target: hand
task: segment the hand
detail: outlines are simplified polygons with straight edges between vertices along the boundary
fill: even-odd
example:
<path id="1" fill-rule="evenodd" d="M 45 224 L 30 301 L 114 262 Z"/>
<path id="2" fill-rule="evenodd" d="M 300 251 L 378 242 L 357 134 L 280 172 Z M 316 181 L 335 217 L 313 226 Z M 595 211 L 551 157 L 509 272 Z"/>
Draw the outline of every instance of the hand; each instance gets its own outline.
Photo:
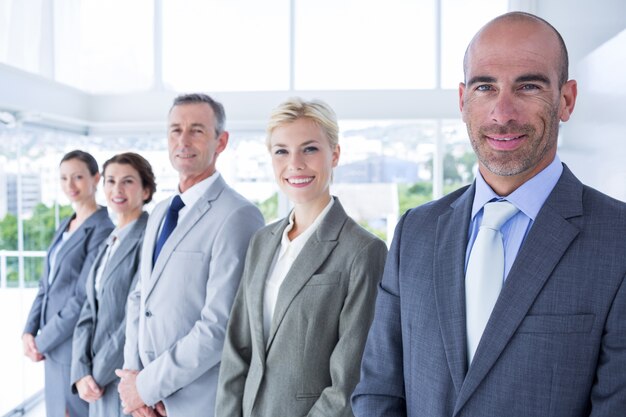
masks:
<path id="1" fill-rule="evenodd" d="M 104 393 L 104 390 L 100 388 L 94 379 L 91 375 L 87 375 L 76 382 L 76 388 L 81 399 L 86 401 L 92 403 L 101 398 Z"/>
<path id="2" fill-rule="evenodd" d="M 165 407 L 163 401 L 159 401 L 155 406 L 156 412 L 161 416 L 167 416 L 167 412 Z"/>
<path id="3" fill-rule="evenodd" d="M 22 335 L 23 348 L 25 356 L 29 357 L 33 362 L 37 362 L 43 360 L 44 356 L 39 352 L 36 346 L 35 339 L 33 335 L 28 333 Z"/>
<path id="4" fill-rule="evenodd" d="M 139 372 L 135 370 L 117 369 L 115 372 L 117 376 L 121 378 L 121 380 L 118 386 L 118 392 L 119 392 L 124 414 L 129 414 L 133 413 L 146 405 L 139 395 L 136 385 L 136 379 Z M 148 416 L 151 414 L 145 414 L 146 410 L 142 410 L 143 414 L 138 414 L 141 416 L 145 415 Z M 149 410 L 153 412 L 155 412 L 151 409 Z"/>
<path id="5" fill-rule="evenodd" d="M 158 414 L 151 408 L 147 406 L 143 406 L 131 413 L 132 417 L 158 417 Z"/>

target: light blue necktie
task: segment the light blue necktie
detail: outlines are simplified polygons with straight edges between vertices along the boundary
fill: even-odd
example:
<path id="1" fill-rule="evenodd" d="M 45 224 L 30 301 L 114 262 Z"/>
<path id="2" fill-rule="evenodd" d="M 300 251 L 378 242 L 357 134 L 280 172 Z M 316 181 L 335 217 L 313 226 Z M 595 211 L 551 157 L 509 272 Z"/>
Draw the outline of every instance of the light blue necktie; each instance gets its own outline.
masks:
<path id="1" fill-rule="evenodd" d="M 153 265 L 156 264 L 156 261 L 161 250 L 167 239 L 177 225 L 179 210 L 185 206 L 185 205 L 180 196 L 181 195 L 176 195 L 173 199 L 168 209 L 165 219 L 163 227 L 156 243 L 153 258 Z"/>
<path id="2" fill-rule="evenodd" d="M 465 282 L 468 365 L 472 362 L 474 355 L 492 311 L 501 290 L 504 278 L 504 251 L 503 238 L 500 229 L 509 219 L 519 211 L 514 205 L 506 201 L 499 201 L 486 204 L 483 208 L 484 212 L 480 227 L 469 257 Z"/>

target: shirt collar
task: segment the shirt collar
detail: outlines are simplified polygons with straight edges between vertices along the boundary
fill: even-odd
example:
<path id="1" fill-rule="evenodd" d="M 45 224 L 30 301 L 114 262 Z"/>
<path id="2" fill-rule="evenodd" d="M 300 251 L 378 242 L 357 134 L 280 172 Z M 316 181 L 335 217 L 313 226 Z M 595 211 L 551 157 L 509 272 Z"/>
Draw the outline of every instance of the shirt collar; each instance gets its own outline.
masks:
<path id="1" fill-rule="evenodd" d="M 184 192 L 179 194 L 186 208 L 192 207 L 206 192 L 209 188 L 217 179 L 221 175 L 217 171 L 207 178 L 195 184 Z"/>
<path id="2" fill-rule="evenodd" d="M 116 240 L 116 242 L 120 242 L 123 239 L 129 234 L 132 227 L 136 222 L 138 220 L 134 220 L 120 228 L 115 228 L 111 234 L 109 239 L 110 242 L 114 236 Z"/>
<path id="3" fill-rule="evenodd" d="M 306 230 L 294 239 L 290 240 L 287 233 L 293 228 L 295 215 L 294 209 L 292 210 L 289 216 L 289 223 L 285 229 L 284 229 L 281 241 L 281 247 L 279 253 L 279 258 L 286 252 L 288 248 L 299 249 L 307 242 L 309 238 L 315 231 L 326 215 L 330 210 L 334 202 L 334 199 L 331 195 L 330 201 Z"/>
<path id="4" fill-rule="evenodd" d="M 555 156 L 554 160 L 545 168 L 536 175 L 524 183 L 505 199 L 512 203 L 522 212 L 533 221 L 562 174 L 563 168 L 562 164 L 558 156 Z M 475 194 L 472 209 L 472 220 L 486 203 L 494 199 L 499 200 L 505 198 L 496 194 L 483 178 L 479 171 L 476 177 Z"/>

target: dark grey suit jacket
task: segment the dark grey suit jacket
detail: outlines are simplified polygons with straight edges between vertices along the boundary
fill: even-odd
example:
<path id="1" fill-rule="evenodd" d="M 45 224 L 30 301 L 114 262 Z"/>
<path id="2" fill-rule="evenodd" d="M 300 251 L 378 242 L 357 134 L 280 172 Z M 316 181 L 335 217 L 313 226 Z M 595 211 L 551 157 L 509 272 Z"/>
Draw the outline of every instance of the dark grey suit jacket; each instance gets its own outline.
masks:
<path id="1" fill-rule="evenodd" d="M 296 259 L 280 288 L 268 341 L 264 342 L 263 321 L 264 286 L 274 257 L 289 219 L 265 227 L 253 237 L 248 251 L 242 282 L 231 313 L 221 365 L 215 416 L 223 417 L 246 416 L 352 416 L 349 399 L 358 379 L 359 365 L 367 333 L 372 319 L 377 285 L 382 275 L 387 249 L 383 242 L 363 229 L 347 216 L 339 201 L 335 200 L 334 204 Z"/>
<path id="2" fill-rule="evenodd" d="M 464 264 L 474 187 L 458 191 L 440 200 L 409 211 L 398 224 L 377 299 L 376 314 L 364 353 L 360 382 L 353 396 L 353 408 L 357 416 L 396 416 L 433 417 L 468 416 L 546 417 L 613 416 L 624 415 L 626 406 L 626 205 L 582 185 L 565 166 L 562 176 L 540 211 L 521 248 L 505 282 L 469 370 L 466 355 Z"/>
<path id="3" fill-rule="evenodd" d="M 71 377 L 73 387 L 78 380 L 88 375 L 92 375 L 99 386 L 105 387 L 118 379 L 114 371 L 123 366 L 123 349 L 125 338 L 126 301 L 129 293 L 136 285 L 142 243 L 149 213 L 144 212 L 137 220 L 107 263 L 101 279 L 99 302 L 96 297 L 95 284 L 96 268 L 105 252 L 108 245 L 103 244 L 89 273 L 86 284 L 87 299 L 84 304 L 74 332 Z"/>
<path id="4" fill-rule="evenodd" d="M 65 243 L 58 253 L 55 266 L 57 275 L 51 285 L 48 283 L 49 269 L 49 254 L 46 258 L 44 273 L 40 281 L 39 289 L 28 316 L 24 332 L 36 335 L 35 340 L 38 350 L 45 356 L 65 365 L 70 365 L 72 348 L 72 335 L 83 304 L 85 300 L 85 284 L 86 278 L 97 253 L 98 247 L 114 228 L 105 207 L 100 207 L 97 211 L 87 218 Z M 53 243 L 60 239 L 74 215 L 62 222 L 53 239 Z"/>

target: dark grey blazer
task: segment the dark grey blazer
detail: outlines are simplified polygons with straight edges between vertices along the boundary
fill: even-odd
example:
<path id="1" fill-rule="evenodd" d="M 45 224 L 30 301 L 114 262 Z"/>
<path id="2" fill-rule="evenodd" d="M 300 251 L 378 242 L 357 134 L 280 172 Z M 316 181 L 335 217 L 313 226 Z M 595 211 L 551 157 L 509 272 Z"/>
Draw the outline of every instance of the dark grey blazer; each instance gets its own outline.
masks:
<path id="1" fill-rule="evenodd" d="M 350 395 L 358 380 L 359 365 L 367 333 L 373 316 L 376 288 L 382 275 L 387 249 L 382 241 L 366 231 L 348 216 L 337 199 L 295 261 L 280 288 L 267 346 L 263 334 L 263 302 L 265 281 L 289 219 L 262 228 L 252 239 L 247 255 L 243 277 L 230 318 L 222 359 L 218 389 L 216 415 L 221 417 L 250 416 L 351 416 Z"/>
<path id="2" fill-rule="evenodd" d="M 466 355 L 464 264 L 474 187 L 456 192 L 439 200 L 409 211 L 398 224 L 377 299 L 376 313 L 364 354 L 360 382 L 355 391 L 352 402 L 356 416 L 388 416 L 437 417 L 466 416 L 553 417 L 619 416 L 626 408 L 626 205 L 582 185 L 565 166 L 561 177 L 541 209 L 518 254 L 505 282 L 469 370 Z"/>
<path id="3" fill-rule="evenodd" d="M 49 253 L 46 259 L 44 273 L 40 281 L 39 289 L 28 316 L 24 332 L 34 335 L 37 349 L 48 358 L 52 358 L 55 362 L 67 365 L 71 364 L 72 340 L 73 332 L 85 299 L 85 284 L 86 278 L 97 253 L 98 247 L 114 228 L 105 207 L 101 207 L 82 223 L 58 252 L 56 262 L 56 276 L 51 285 L 48 284 L 49 268 Z M 74 216 L 63 221 L 53 237 L 53 243 L 60 239 L 63 233 Z"/>
<path id="4" fill-rule="evenodd" d="M 107 245 L 103 243 L 85 283 L 87 298 L 74 331 L 71 375 L 72 387 L 75 393 L 75 383 L 84 376 L 92 375 L 99 386 L 106 388 L 105 395 L 112 394 L 116 401 L 115 406 L 119 408 L 119 398 L 115 389 L 108 393 L 110 384 L 119 380 L 113 371 L 123 366 L 123 349 L 125 338 L 126 301 L 129 293 L 136 285 L 142 243 L 149 213 L 143 212 L 129 231 L 105 266 L 101 281 L 99 302 L 96 298 L 95 278 L 99 261 L 105 253 Z"/>

